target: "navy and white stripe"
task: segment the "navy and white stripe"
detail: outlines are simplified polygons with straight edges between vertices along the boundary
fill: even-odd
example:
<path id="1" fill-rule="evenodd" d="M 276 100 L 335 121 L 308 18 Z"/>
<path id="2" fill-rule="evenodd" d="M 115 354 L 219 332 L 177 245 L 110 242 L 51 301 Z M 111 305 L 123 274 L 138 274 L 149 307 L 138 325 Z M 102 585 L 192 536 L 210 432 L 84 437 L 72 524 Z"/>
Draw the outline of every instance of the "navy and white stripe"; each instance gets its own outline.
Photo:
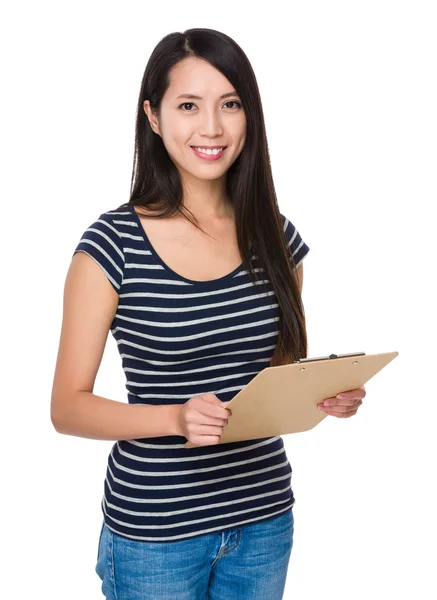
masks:
<path id="1" fill-rule="evenodd" d="M 279 314 L 277 300 L 269 281 L 263 292 L 257 292 L 242 265 L 224 277 L 208 281 L 196 282 L 181 276 L 165 265 L 150 243 L 134 208 L 127 204 L 102 214 L 84 233 L 75 250 L 86 252 L 98 263 L 119 295 L 119 304 L 110 330 L 117 343 L 125 376 L 128 402 L 142 404 L 182 404 L 194 395 L 211 391 L 223 402 L 230 401 L 258 372 L 269 366 L 277 342 Z M 267 519 L 288 511 L 295 502 L 290 480 L 292 471 L 280 436 L 185 449 L 186 438 L 179 435 L 116 441 L 109 454 L 101 506 L 106 524 L 114 533 L 130 539 L 151 542 L 175 541 Z M 292 223 L 282 215 L 285 235 L 297 267 L 310 250 Z"/>

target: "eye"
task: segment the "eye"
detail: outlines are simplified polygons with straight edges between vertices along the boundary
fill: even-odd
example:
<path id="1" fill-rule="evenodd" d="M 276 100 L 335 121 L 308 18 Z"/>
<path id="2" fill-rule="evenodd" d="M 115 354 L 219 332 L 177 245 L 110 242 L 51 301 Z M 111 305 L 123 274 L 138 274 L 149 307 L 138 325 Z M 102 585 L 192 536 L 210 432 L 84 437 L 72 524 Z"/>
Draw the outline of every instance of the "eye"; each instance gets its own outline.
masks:
<path id="1" fill-rule="evenodd" d="M 240 102 L 236 101 L 229 101 L 225 104 L 237 104 L 239 109 L 240 107 L 241 109 L 241 105 L 242 106 Z"/>
<path id="2" fill-rule="evenodd" d="M 190 105 L 194 105 L 194 103 L 190 102 L 184 102 L 186 103 L 182 103 L 181 106 L 180 104 L 178 108 L 181 108 L 183 106 Z M 190 111 L 184 111 L 187 112 L 192 112 Z"/>

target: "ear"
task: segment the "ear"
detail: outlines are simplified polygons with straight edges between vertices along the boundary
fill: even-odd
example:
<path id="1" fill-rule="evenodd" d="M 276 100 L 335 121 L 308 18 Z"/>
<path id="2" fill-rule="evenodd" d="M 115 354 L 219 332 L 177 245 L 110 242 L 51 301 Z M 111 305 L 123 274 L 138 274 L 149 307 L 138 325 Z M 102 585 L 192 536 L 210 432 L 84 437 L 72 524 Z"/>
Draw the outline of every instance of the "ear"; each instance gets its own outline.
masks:
<path id="1" fill-rule="evenodd" d="M 156 114 L 152 109 L 150 105 L 150 101 L 149 100 L 145 100 L 143 104 L 143 108 L 149 120 L 150 125 L 152 129 L 156 134 L 161 136 L 158 118 Z"/>

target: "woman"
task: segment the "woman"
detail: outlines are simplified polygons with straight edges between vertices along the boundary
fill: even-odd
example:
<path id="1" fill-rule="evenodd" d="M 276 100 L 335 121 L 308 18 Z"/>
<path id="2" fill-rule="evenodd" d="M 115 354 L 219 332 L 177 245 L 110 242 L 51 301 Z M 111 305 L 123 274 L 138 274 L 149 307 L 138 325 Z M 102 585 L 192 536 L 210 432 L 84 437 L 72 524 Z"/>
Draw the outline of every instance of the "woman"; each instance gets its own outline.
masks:
<path id="1" fill-rule="evenodd" d="M 65 285 L 63 325 L 52 395 L 52 420 L 59 433 L 115 441 L 109 456 L 101 508 L 103 516 L 96 567 L 106 598 L 119 600 L 231 598 L 273 600 L 282 598 L 293 540 L 293 494 L 290 483 L 292 470 L 280 436 L 219 444 L 221 434 L 231 415 L 226 405 L 261 369 L 307 356 L 307 340 L 302 299 L 302 262 L 309 249 L 290 220 L 279 212 L 271 173 L 261 102 L 254 73 L 245 54 L 231 38 L 213 29 L 193 29 L 164 37 L 153 51 L 144 73 L 138 105 L 134 167 L 129 201 L 104 213 L 85 231 L 75 250 Z M 92 393 L 109 329 L 116 340 L 126 377 L 128 403 L 105 399 Z M 348 392 L 348 398 L 325 412 L 342 417 L 355 414 L 365 393 L 363 389 Z M 199 447 L 184 448 L 187 439 Z"/>

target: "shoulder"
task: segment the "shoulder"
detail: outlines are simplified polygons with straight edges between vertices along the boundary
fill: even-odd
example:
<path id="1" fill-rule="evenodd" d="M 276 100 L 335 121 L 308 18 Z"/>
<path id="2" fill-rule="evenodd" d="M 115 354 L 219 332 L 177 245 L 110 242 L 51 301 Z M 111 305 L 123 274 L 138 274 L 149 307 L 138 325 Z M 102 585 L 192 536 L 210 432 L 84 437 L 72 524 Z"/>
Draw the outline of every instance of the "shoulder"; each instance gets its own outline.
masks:
<path id="1" fill-rule="evenodd" d="M 117 246 L 119 253 L 123 251 L 123 237 L 126 230 L 126 225 L 131 218 L 131 213 L 126 205 L 122 205 L 115 208 L 107 210 L 99 215 L 86 229 L 85 234 L 91 235 L 94 234 L 94 238 L 97 242 L 101 243 L 103 248 L 109 243 L 113 247 Z"/>
<path id="2" fill-rule="evenodd" d="M 288 246 L 289 246 L 291 255 L 294 261 L 296 268 L 299 267 L 305 257 L 309 253 L 310 248 L 304 240 L 296 226 L 287 215 L 280 213 L 284 232 Z"/>
<path id="3" fill-rule="evenodd" d="M 100 266 L 116 291 L 119 291 L 123 280 L 125 260 L 123 236 L 124 236 L 123 227 L 127 217 L 129 217 L 129 213 L 124 204 L 118 207 L 102 213 L 90 223 L 83 232 L 74 250 L 73 255 L 79 252 L 83 252 L 95 260 Z"/>
<path id="4" fill-rule="evenodd" d="M 133 207 L 127 204 L 123 204 L 108 210 L 99 216 L 98 221 L 101 222 L 102 228 L 110 232 L 114 239 L 118 244 L 120 249 L 124 252 L 126 243 L 131 241 L 132 237 L 138 236 L 140 227 L 138 217 L 136 217 Z"/>
<path id="5" fill-rule="evenodd" d="M 293 241 L 298 233 L 296 228 L 292 221 L 285 215 L 282 213 L 280 213 L 283 229 L 286 239 L 289 244 L 290 245 Z"/>
<path id="6" fill-rule="evenodd" d="M 295 226 L 288 216 L 280 212 L 280 216 L 282 221 L 283 228 L 285 233 L 294 233 L 295 229 L 296 229 Z"/>

